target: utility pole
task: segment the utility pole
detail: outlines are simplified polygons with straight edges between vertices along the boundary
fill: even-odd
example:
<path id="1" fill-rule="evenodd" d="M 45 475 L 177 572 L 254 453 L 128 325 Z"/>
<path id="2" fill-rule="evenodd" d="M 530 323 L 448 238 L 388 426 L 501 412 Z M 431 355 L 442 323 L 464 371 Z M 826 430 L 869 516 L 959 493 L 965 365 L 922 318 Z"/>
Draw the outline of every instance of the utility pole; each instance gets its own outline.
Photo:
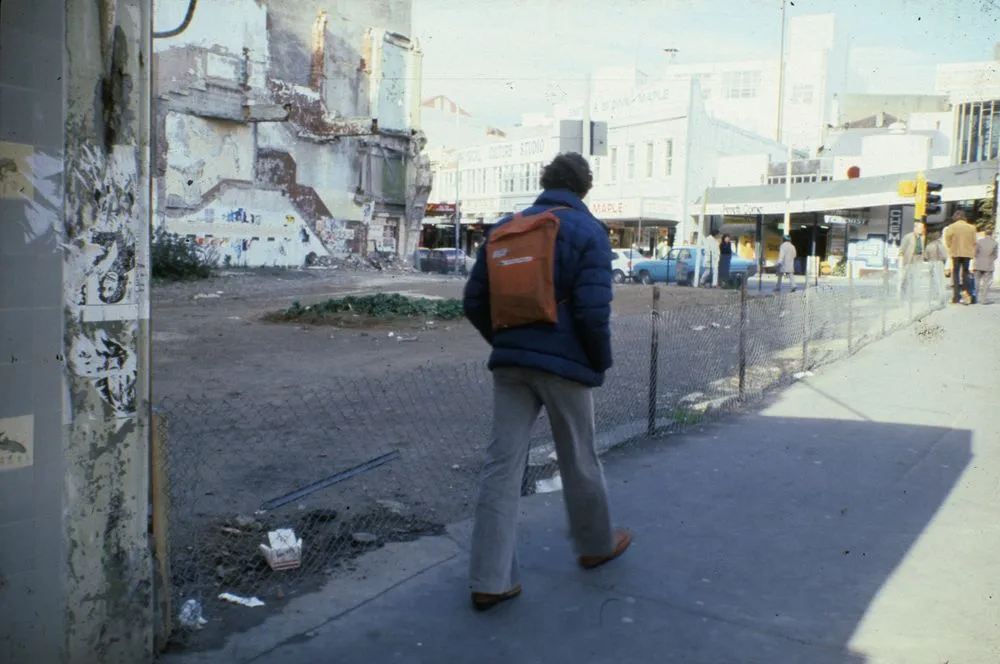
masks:
<path id="1" fill-rule="evenodd" d="M 787 0 L 782 0 L 781 11 L 781 40 L 779 64 L 778 103 L 776 134 L 776 141 L 780 143 L 784 141 L 787 147 L 786 158 L 785 205 L 783 223 L 783 235 L 790 235 L 791 201 L 792 164 L 793 152 L 787 136 L 782 136 L 784 118 L 785 92 L 785 81 L 787 65 L 786 58 Z"/>
<path id="2" fill-rule="evenodd" d="M 458 253 L 461 249 L 460 245 L 461 223 L 461 192 L 460 187 L 461 183 L 460 158 L 460 152 L 456 149 L 456 158 L 455 162 L 456 170 L 456 188 L 454 220 L 454 239 L 456 252 L 455 265 L 455 270 L 457 274 L 460 270 Z"/>
<path id="3" fill-rule="evenodd" d="M 586 160 L 590 162 L 592 147 L 591 108 L 592 82 L 593 73 L 588 71 L 582 113 L 582 145 L 583 155 Z"/>

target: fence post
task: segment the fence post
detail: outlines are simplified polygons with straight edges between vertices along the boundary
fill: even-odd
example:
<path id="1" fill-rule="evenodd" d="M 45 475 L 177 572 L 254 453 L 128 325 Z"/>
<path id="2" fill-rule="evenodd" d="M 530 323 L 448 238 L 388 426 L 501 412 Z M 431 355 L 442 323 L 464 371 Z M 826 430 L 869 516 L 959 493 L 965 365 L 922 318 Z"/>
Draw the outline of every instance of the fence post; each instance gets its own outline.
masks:
<path id="1" fill-rule="evenodd" d="M 852 264 L 849 260 L 847 264 L 848 283 L 849 287 L 848 292 L 847 315 L 847 351 L 848 355 L 852 354 L 853 345 L 854 311 L 853 304 L 855 299 L 854 280 L 854 272 Z"/>
<path id="2" fill-rule="evenodd" d="M 806 262 L 806 273 L 805 286 L 803 296 L 803 305 L 804 309 L 803 322 L 802 361 L 802 371 L 808 371 L 809 343 L 811 333 L 810 306 L 811 294 L 812 290 L 809 286 L 810 261 Z"/>
<path id="3" fill-rule="evenodd" d="M 648 413 L 647 432 L 650 436 L 656 433 L 657 414 L 659 353 L 659 333 L 660 313 L 659 309 L 660 293 L 659 287 L 654 285 L 653 290 L 653 298 L 651 314 L 651 338 L 648 395 Z"/>
<path id="4" fill-rule="evenodd" d="M 882 275 L 881 310 L 881 333 L 880 338 L 885 337 L 887 330 L 887 313 L 889 299 L 888 264 L 886 259 Z"/>
<path id="5" fill-rule="evenodd" d="M 747 343 L 746 343 L 748 320 L 748 292 L 747 279 L 748 275 L 744 275 L 740 284 L 740 310 L 739 333 L 739 360 L 738 391 L 739 399 L 743 401 L 745 394 L 745 388 L 747 357 Z"/>
<path id="6" fill-rule="evenodd" d="M 914 322 L 915 293 L 914 292 L 916 284 L 918 280 L 914 273 L 917 267 L 918 266 L 908 266 L 906 275 L 905 276 L 905 285 L 907 289 L 908 309 L 908 322 Z"/>
<path id="7" fill-rule="evenodd" d="M 156 586 L 159 591 L 153 595 L 158 598 L 156 608 L 159 615 L 155 629 L 155 646 L 158 651 L 164 651 L 172 633 L 171 576 L 169 554 L 169 518 L 170 508 L 167 463 L 168 446 L 166 429 L 167 419 L 162 413 L 154 409 L 150 419 L 150 493 L 154 556 L 157 565 Z"/>

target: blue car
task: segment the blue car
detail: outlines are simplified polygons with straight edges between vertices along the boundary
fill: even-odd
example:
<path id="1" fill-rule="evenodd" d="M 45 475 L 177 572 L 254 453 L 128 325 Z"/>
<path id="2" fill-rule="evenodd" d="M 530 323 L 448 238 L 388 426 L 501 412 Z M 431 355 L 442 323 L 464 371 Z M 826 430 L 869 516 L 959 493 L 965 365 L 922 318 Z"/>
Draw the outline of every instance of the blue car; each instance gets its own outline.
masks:
<path id="1" fill-rule="evenodd" d="M 633 264 L 633 277 L 636 281 L 644 284 L 665 283 L 676 283 L 689 286 L 694 284 L 695 259 L 697 248 L 690 246 L 673 247 L 664 259 L 648 260 Z M 737 286 L 743 280 L 756 275 L 757 267 L 754 261 L 733 255 L 731 259 L 729 280 L 730 285 Z M 702 249 L 702 267 L 708 263 L 703 249 Z"/>

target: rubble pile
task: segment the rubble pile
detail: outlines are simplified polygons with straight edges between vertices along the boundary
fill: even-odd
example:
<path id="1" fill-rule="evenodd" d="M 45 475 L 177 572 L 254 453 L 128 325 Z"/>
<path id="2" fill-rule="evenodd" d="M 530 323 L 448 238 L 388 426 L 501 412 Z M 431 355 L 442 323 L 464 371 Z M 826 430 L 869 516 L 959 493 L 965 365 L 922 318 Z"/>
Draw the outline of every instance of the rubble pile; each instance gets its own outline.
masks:
<path id="1" fill-rule="evenodd" d="M 366 257 L 353 254 L 345 257 L 319 256 L 312 252 L 306 256 L 305 267 L 340 269 L 352 271 L 373 271 L 403 273 L 417 272 L 411 261 L 404 260 L 395 255 L 386 255 L 373 252 Z"/>

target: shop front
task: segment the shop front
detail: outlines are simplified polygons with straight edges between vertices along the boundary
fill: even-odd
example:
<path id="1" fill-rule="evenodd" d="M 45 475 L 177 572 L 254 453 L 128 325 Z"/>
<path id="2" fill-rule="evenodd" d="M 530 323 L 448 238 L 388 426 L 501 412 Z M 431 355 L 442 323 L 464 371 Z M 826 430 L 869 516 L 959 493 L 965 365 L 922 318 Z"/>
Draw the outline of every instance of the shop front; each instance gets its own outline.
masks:
<path id="1" fill-rule="evenodd" d="M 790 211 L 790 236 L 800 258 L 819 257 L 822 273 L 839 274 L 849 262 L 857 275 L 872 270 L 896 270 L 900 241 L 913 227 L 913 199 L 899 195 L 899 181 L 913 178 L 913 173 L 846 180 L 798 184 L 792 187 L 791 197 L 786 201 L 784 185 L 715 188 L 708 191 L 708 204 L 702 207 L 700 202 L 692 207 L 692 215 L 707 214 L 705 229 L 714 228 L 735 236 L 738 255 L 750 258 L 758 258 L 765 269 L 775 264 L 783 235 L 785 210 Z M 926 178 L 944 185 L 939 193 L 946 204 L 989 197 L 996 166 L 991 168 L 951 167 L 926 171 Z M 939 227 L 947 221 L 943 212 L 927 220 L 931 227 Z"/>

